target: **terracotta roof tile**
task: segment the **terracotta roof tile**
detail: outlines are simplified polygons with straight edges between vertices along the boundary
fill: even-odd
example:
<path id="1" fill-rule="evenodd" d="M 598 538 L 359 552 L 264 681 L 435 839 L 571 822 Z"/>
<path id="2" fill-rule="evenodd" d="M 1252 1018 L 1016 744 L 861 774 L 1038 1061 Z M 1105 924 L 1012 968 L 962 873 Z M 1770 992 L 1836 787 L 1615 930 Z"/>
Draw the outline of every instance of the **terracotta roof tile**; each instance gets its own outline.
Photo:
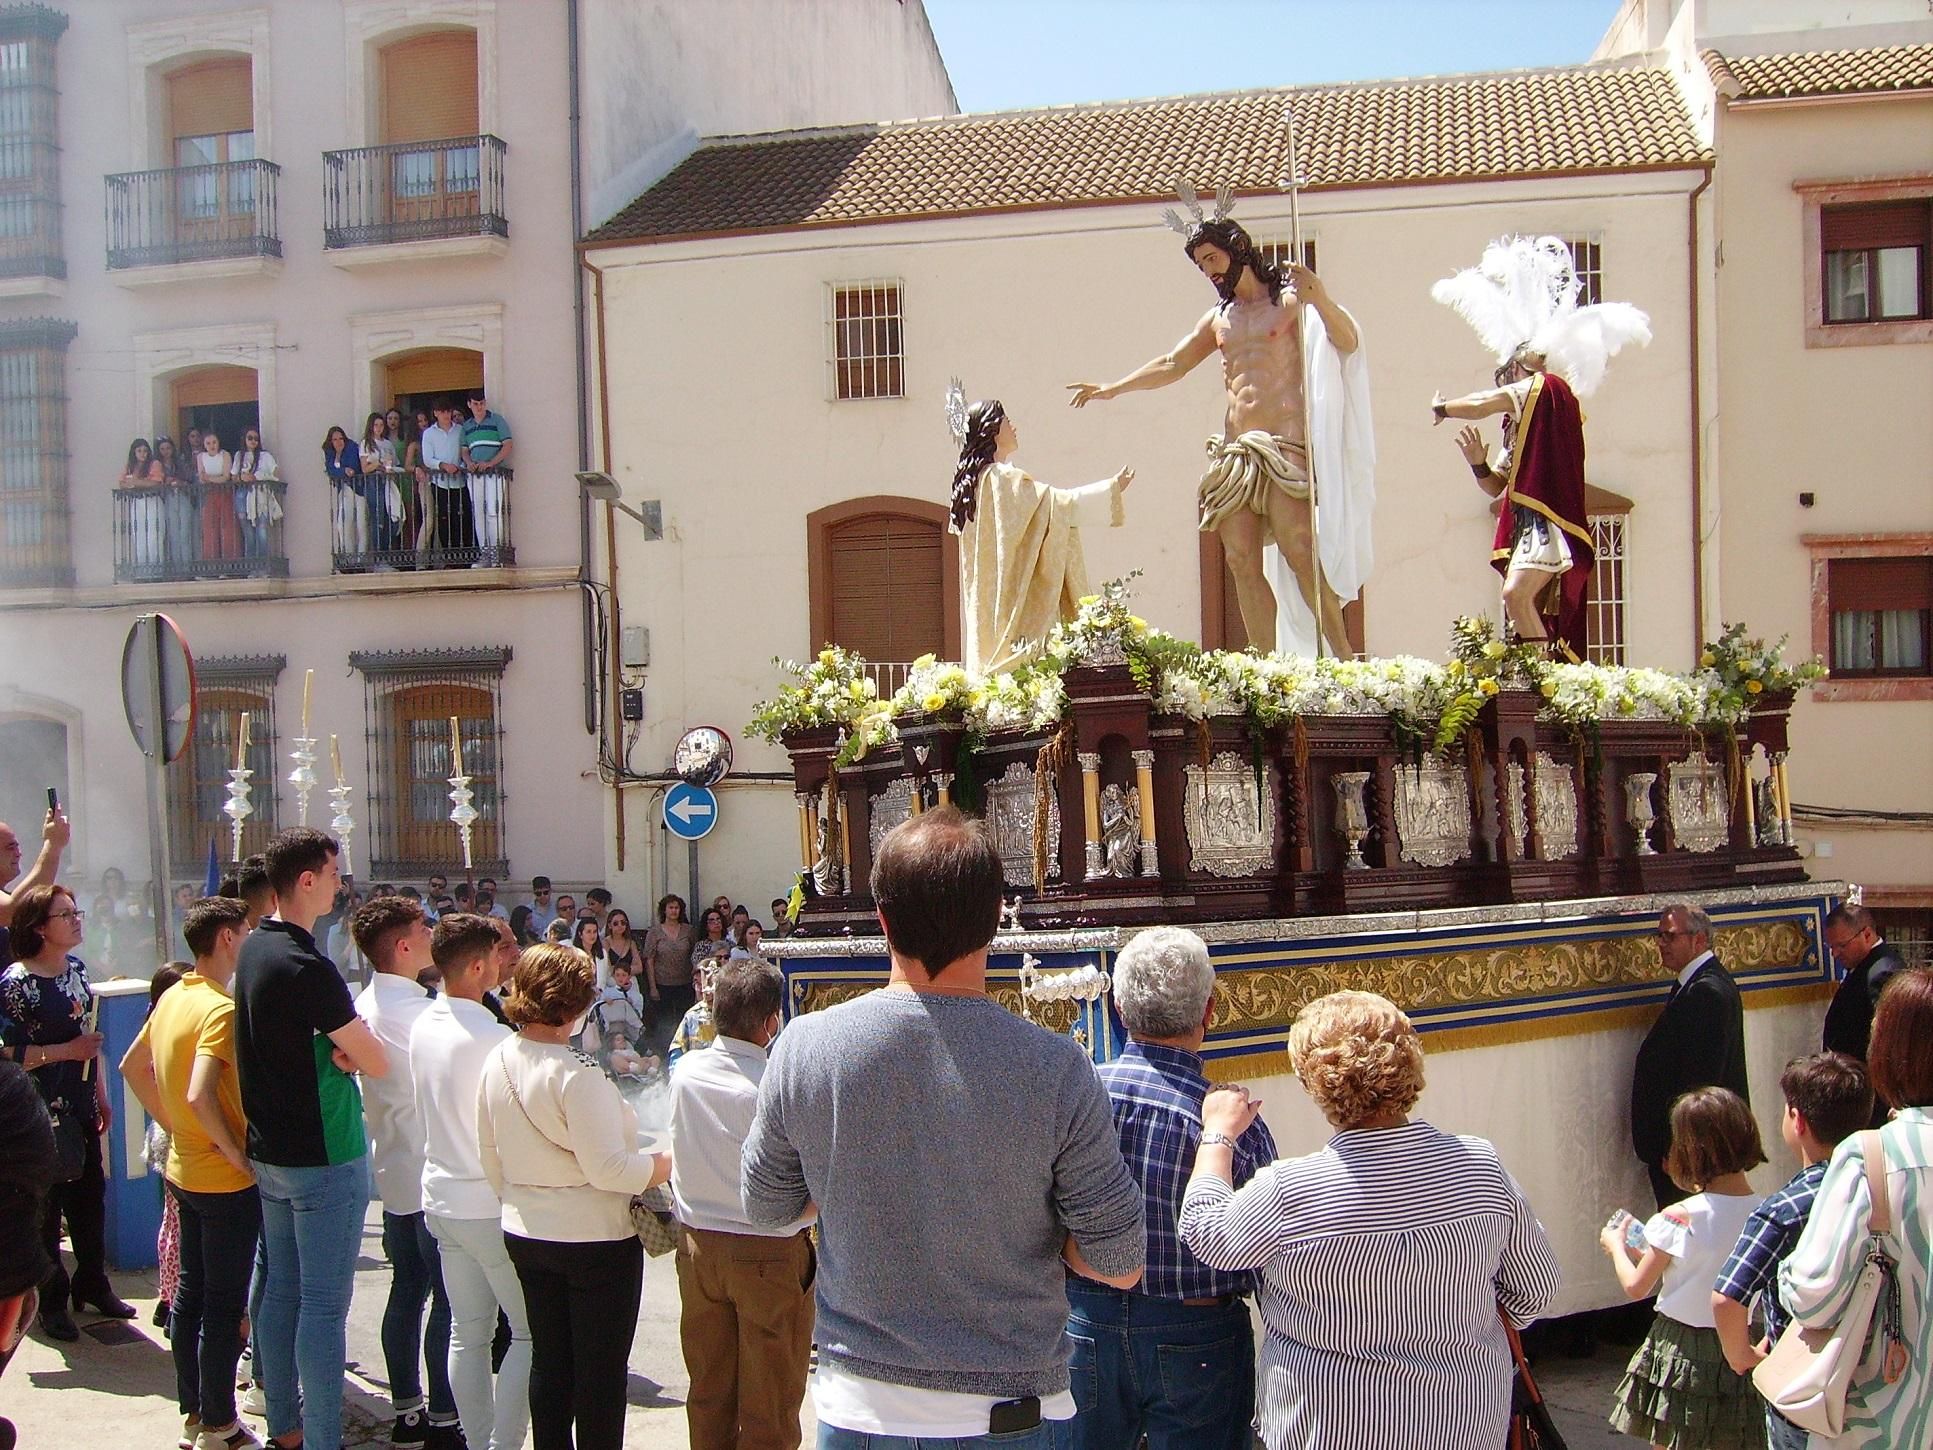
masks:
<path id="1" fill-rule="evenodd" d="M 1873 94 L 1933 88 L 1933 43 L 1762 56 L 1727 56 L 1709 49 L 1702 56 L 1714 83 L 1727 98 L 1749 100 Z"/>
<path id="2" fill-rule="evenodd" d="M 817 132 L 789 132 L 711 140 L 590 236 L 591 241 L 617 241 L 919 218 L 983 210 L 1041 208 L 1168 197 L 1177 175 L 1208 191 L 1224 184 L 1249 193 L 1275 190 L 1288 170 L 1282 119 L 1285 99 L 1295 103 L 1303 173 L 1313 189 L 1528 175 L 1705 165 L 1709 160 L 1669 74 L 1655 68 L 1582 68 L 1177 98 L 972 116 Z"/>

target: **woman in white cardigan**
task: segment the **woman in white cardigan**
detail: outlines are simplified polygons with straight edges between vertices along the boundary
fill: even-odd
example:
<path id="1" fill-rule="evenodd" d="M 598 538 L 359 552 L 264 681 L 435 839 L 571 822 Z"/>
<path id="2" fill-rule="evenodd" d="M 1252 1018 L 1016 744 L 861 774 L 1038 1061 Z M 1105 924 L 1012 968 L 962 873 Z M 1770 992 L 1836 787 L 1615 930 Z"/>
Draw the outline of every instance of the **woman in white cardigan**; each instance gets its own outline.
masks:
<path id="1" fill-rule="evenodd" d="M 479 1134 L 483 1172 L 500 1197 L 506 1246 L 523 1288 L 532 1340 L 530 1399 L 533 1450 L 618 1450 L 622 1445 L 630 1346 L 641 1296 L 643 1259 L 628 1211 L 632 1196 L 669 1178 L 670 1156 L 642 1151 L 635 1113 L 595 1062 L 569 1047 L 596 995 L 594 967 L 587 954 L 564 944 L 544 944 L 524 950 L 514 971 L 506 1011 L 520 1032 L 491 1051 L 479 1088 Z"/>

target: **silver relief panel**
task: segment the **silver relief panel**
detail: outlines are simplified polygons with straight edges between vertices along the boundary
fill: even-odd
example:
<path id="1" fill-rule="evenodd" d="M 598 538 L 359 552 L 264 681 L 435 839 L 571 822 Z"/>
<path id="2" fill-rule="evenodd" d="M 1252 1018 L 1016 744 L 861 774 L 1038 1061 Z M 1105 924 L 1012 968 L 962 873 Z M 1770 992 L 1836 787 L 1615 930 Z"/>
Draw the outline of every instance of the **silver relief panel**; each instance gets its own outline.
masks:
<path id="1" fill-rule="evenodd" d="M 1254 771 L 1248 763 L 1231 751 L 1216 754 L 1206 769 L 1197 764 L 1187 765 L 1184 795 L 1184 825 L 1191 852 L 1191 869 L 1223 877 L 1254 875 L 1267 870 L 1273 865 L 1275 828 L 1274 767 L 1266 767 L 1259 799 Z"/>
<path id="2" fill-rule="evenodd" d="M 1001 857 L 1005 882 L 1012 885 L 1032 885 L 1034 878 L 1034 844 L 1036 813 L 1036 777 L 1032 767 L 1017 761 L 985 786 L 985 817 Z M 1061 828 L 1058 794 L 1049 792 L 1047 833 L 1047 878 L 1058 881 Z"/>
<path id="3" fill-rule="evenodd" d="M 1578 848 L 1579 817 L 1572 772 L 1550 755 L 1541 752 L 1536 755 L 1534 784 L 1537 810 L 1543 846 L 1542 858 L 1548 860 L 1560 860 L 1574 854 Z"/>
<path id="4" fill-rule="evenodd" d="M 1685 760 L 1670 763 L 1668 770 L 1668 806 L 1672 828 L 1679 847 L 1692 852 L 1708 852 L 1718 849 L 1728 839 L 1726 775 L 1719 765 L 1701 756 L 1688 756 Z"/>
<path id="5" fill-rule="evenodd" d="M 1430 867 L 1443 867 L 1470 856 L 1471 820 L 1467 777 L 1463 769 L 1450 766 L 1441 757 L 1431 752 L 1418 767 L 1401 766 L 1396 769 L 1395 815 L 1402 859 Z"/>
<path id="6" fill-rule="evenodd" d="M 883 791 L 870 799 L 871 817 L 868 831 L 872 859 L 877 859 L 882 840 L 887 833 L 910 817 L 912 797 L 912 782 L 903 776 L 893 780 Z"/>
<path id="7" fill-rule="evenodd" d="M 1100 806 L 1104 868 L 1107 875 L 1119 878 L 1131 878 L 1137 874 L 1139 862 L 1141 806 L 1137 787 L 1109 784 L 1101 791 Z"/>

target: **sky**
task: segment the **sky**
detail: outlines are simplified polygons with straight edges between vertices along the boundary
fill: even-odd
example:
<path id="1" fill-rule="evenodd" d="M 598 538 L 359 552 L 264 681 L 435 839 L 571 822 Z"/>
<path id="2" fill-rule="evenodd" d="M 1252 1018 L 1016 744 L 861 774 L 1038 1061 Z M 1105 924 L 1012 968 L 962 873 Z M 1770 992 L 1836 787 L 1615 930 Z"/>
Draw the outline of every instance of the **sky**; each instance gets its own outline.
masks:
<path id="1" fill-rule="evenodd" d="M 1585 60 L 1619 7 L 1618 0 L 925 0 L 925 6 L 963 111 L 983 111 L 1178 94 L 1573 64 Z"/>

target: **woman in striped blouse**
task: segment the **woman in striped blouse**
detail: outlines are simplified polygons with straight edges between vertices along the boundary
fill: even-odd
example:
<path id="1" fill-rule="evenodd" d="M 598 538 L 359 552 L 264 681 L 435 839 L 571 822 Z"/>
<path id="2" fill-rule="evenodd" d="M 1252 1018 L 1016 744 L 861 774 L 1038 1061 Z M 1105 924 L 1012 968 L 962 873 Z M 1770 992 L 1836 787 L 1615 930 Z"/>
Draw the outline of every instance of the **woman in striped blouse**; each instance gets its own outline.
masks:
<path id="1" fill-rule="evenodd" d="M 1260 1312 L 1266 1328 L 1257 1398 L 1262 1435 L 1270 1450 L 1489 1450 L 1504 1443 L 1513 1367 L 1499 1312 L 1521 1327 L 1548 1305 L 1558 1282 L 1557 1259 L 1518 1186 L 1484 1139 L 1453 1136 L 1409 1115 L 1424 1086 L 1422 1043 L 1406 1015 L 1382 996 L 1340 991 L 1311 1004 L 1297 1017 L 1288 1042 L 1296 1074 L 1337 1133 L 1322 1151 L 1266 1167 L 1238 1192 L 1230 1182 L 1232 1146 L 1261 1107 L 1242 1087 L 1217 1087 L 1203 1103 L 1201 1146 L 1178 1223 L 1182 1240 L 1206 1266 L 1223 1270 L 1258 1269 Z"/>

